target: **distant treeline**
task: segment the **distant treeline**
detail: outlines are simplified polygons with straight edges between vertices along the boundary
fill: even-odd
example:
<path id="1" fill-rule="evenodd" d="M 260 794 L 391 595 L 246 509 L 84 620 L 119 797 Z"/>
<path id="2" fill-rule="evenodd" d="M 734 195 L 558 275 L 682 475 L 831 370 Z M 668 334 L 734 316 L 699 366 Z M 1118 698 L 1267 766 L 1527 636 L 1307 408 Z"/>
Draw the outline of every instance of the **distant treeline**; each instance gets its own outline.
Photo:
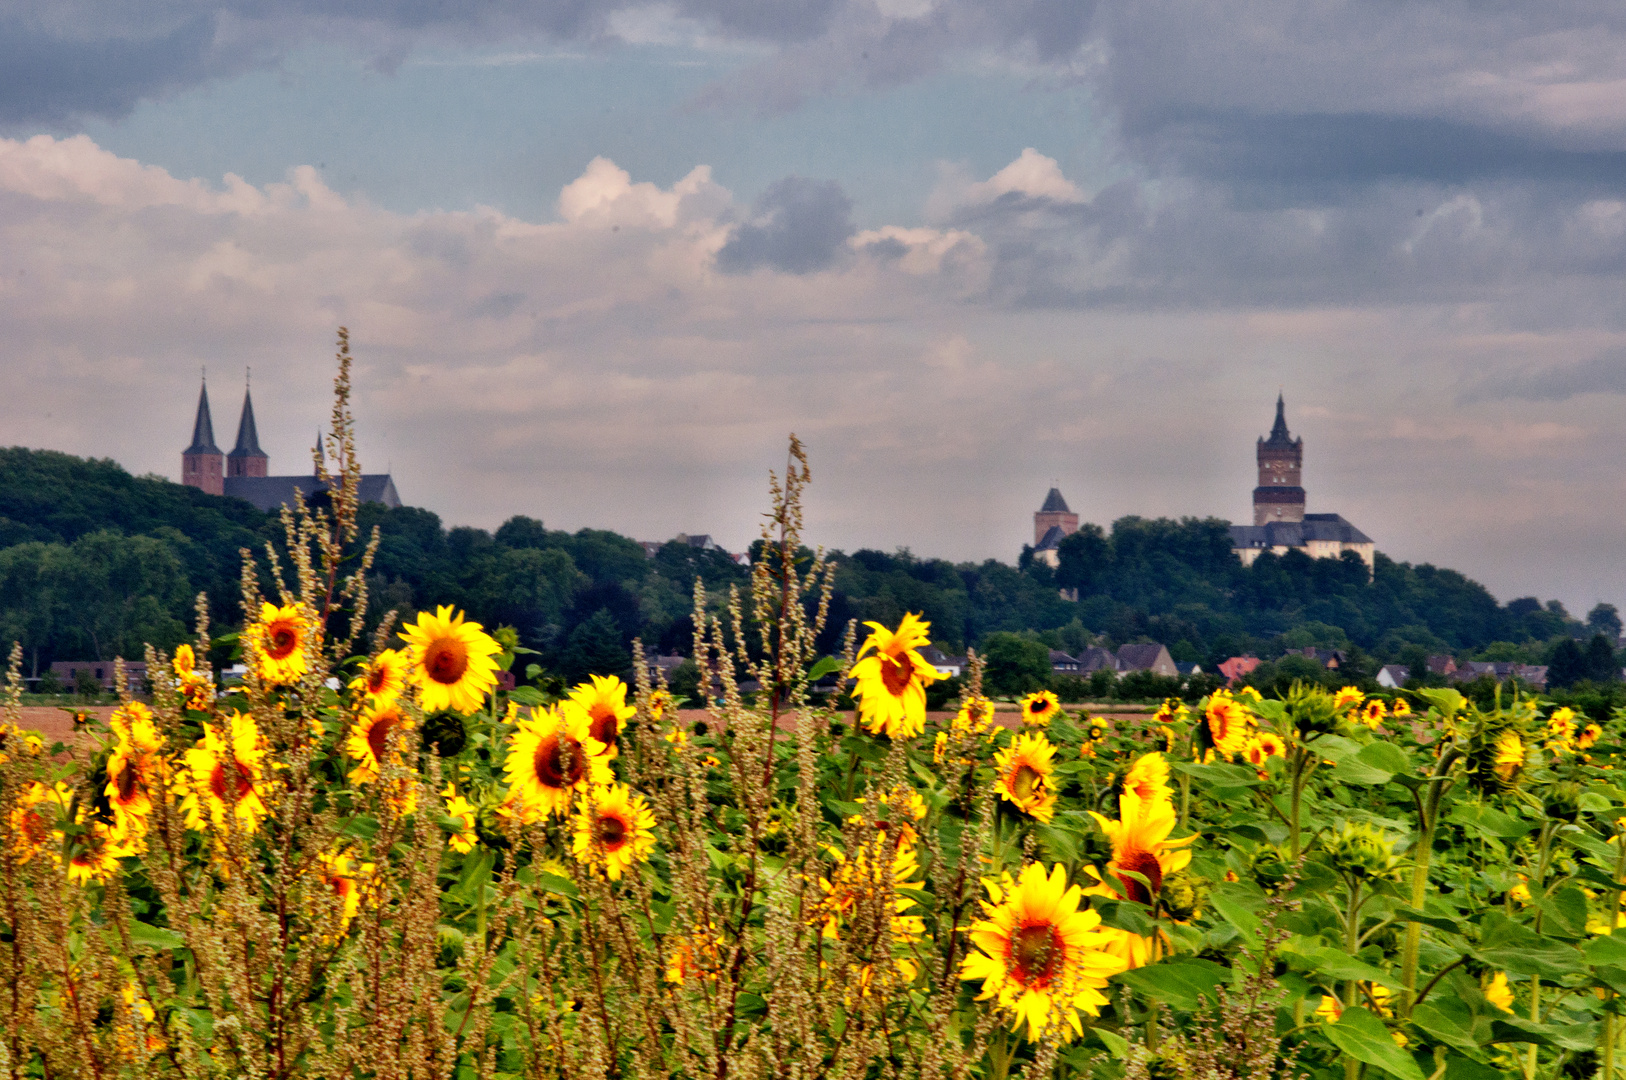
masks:
<path id="1" fill-rule="evenodd" d="M 1017 634 L 1075 654 L 1088 644 L 1157 640 L 1177 659 L 1210 665 L 1237 653 L 1278 656 L 1288 647 L 1344 648 L 1367 666 L 1438 652 L 1545 664 L 1561 641 L 1620 629 L 1612 608 L 1602 604 L 1583 625 L 1558 604 L 1524 597 L 1501 606 L 1485 588 L 1453 570 L 1394 562 L 1379 553 L 1373 576 L 1353 554 L 1334 561 L 1265 554 L 1245 569 L 1232 552 L 1225 521 L 1128 517 L 1105 529 L 1089 524 L 1062 544 L 1056 570 L 1036 561 L 963 563 L 869 550 L 831 554 L 839 569 L 825 649 L 835 650 L 848 618 L 893 624 L 906 611 L 925 612 L 938 645 L 954 653 L 998 633 Z M 114 463 L 44 451 L 0 450 L 0 637 L 24 642 L 30 668 L 58 659 L 138 657 L 143 641 L 170 648 L 190 632 L 192 597 L 204 591 L 217 628 L 238 623 L 240 550 L 281 540 L 281 523 L 241 501 L 211 496 L 160 478 L 132 476 Z M 514 516 L 495 531 L 446 526 L 428 510 L 367 505 L 360 525 L 383 534 L 372 581 L 375 615 L 454 603 L 488 626 L 512 625 L 548 670 L 573 681 L 589 671 L 625 670 L 635 636 L 651 651 L 687 654 L 692 644 L 692 585 L 698 575 L 717 603 L 731 584 L 747 588 L 749 571 L 721 553 L 669 542 L 651 559 L 635 540 L 604 530 L 556 531 L 531 516 Z"/>

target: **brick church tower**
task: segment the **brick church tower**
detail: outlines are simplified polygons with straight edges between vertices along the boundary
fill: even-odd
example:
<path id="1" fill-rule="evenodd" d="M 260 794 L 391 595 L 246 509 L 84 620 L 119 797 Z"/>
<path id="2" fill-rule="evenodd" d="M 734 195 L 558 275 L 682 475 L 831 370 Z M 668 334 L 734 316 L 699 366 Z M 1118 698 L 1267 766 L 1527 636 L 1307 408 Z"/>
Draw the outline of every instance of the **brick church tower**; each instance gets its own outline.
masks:
<path id="1" fill-rule="evenodd" d="M 215 495 L 223 495 L 225 456 L 214 440 L 206 380 L 200 392 L 191 445 L 183 451 L 182 483 Z"/>
<path id="2" fill-rule="evenodd" d="M 1274 424 L 1268 437 L 1257 440 L 1258 485 L 1253 491 L 1254 526 L 1262 526 L 1274 522 L 1302 522 L 1305 518 L 1305 492 L 1302 486 L 1302 438 L 1291 439 L 1285 419 L 1283 398 L 1279 393 Z"/>
<path id="3" fill-rule="evenodd" d="M 260 448 L 257 438 L 257 429 L 254 416 L 250 391 L 245 386 L 245 395 L 235 447 L 227 456 L 227 475 L 231 477 L 266 477 L 268 473 L 268 456 Z"/>
<path id="4" fill-rule="evenodd" d="M 1071 512 L 1065 500 L 1057 488 L 1051 487 L 1040 510 L 1034 514 L 1035 547 L 1042 547 L 1050 528 L 1060 528 L 1062 538 L 1079 530 L 1079 518 L 1076 513 Z"/>

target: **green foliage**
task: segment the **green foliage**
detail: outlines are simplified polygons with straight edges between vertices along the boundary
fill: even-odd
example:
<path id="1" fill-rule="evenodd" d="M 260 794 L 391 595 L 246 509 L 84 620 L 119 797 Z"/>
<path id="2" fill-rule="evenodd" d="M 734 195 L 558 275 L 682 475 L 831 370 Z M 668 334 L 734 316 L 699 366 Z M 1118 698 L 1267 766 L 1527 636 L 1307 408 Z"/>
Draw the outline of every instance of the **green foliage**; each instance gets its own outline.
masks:
<path id="1" fill-rule="evenodd" d="M 990 634 L 984 639 L 983 654 L 987 664 L 986 685 L 992 694 L 1009 696 L 1022 695 L 1048 686 L 1052 675 L 1048 649 L 1043 643 L 1033 638 L 1017 634 L 1003 632 Z"/>

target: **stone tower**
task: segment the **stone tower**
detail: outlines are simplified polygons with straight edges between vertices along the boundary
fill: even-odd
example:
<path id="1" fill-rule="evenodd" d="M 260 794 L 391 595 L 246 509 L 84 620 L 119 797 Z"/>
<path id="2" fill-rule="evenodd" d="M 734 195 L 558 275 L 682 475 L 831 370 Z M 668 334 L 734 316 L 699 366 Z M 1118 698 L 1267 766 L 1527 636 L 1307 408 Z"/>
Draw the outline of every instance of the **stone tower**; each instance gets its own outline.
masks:
<path id="1" fill-rule="evenodd" d="M 1305 517 L 1305 493 L 1302 485 L 1302 438 L 1291 439 L 1285 419 L 1283 398 L 1279 393 L 1274 424 L 1268 438 L 1258 439 L 1257 446 L 1258 484 L 1253 493 L 1254 525 L 1261 526 L 1274 522 L 1302 522 Z"/>
<path id="2" fill-rule="evenodd" d="M 214 440 L 211 416 L 205 380 L 200 393 L 191 445 L 183 451 L 182 483 L 215 495 L 223 495 L 225 456 Z"/>
<path id="3" fill-rule="evenodd" d="M 266 477 L 268 473 L 268 456 L 259 447 L 250 391 L 247 386 L 234 450 L 227 455 L 227 475 L 231 477 Z"/>
<path id="4" fill-rule="evenodd" d="M 1034 514 L 1035 547 L 1043 546 L 1046 535 L 1052 527 L 1060 527 L 1063 537 L 1079 530 L 1079 516 L 1071 511 L 1057 488 L 1051 487 L 1041 508 Z"/>

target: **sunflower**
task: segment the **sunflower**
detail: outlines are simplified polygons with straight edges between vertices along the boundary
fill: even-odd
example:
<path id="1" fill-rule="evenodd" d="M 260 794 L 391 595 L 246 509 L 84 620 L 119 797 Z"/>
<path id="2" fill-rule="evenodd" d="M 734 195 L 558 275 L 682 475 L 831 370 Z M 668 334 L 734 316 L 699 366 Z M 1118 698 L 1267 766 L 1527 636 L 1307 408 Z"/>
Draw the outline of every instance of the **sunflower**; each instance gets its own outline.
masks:
<path id="1" fill-rule="evenodd" d="M 1107 868 L 1109 874 L 1116 876 L 1124 897 L 1150 906 L 1156 902 L 1165 877 L 1184 869 L 1191 861 L 1191 852 L 1185 848 L 1196 839 L 1195 835 L 1172 841 L 1167 838 L 1176 825 L 1176 812 L 1169 801 L 1143 801 L 1132 793 L 1126 792 L 1120 796 L 1120 821 L 1113 821 L 1095 812 L 1090 812 L 1113 845 L 1113 854 Z"/>
<path id="2" fill-rule="evenodd" d="M 709 923 L 704 931 L 697 931 L 679 938 L 668 959 L 665 975 L 666 982 L 680 987 L 690 980 L 714 982 L 720 977 L 724 966 L 723 939 L 715 931 L 715 927 Z"/>
<path id="3" fill-rule="evenodd" d="M 1581 730 L 1576 739 L 1576 746 L 1583 750 L 1589 749 L 1596 744 L 1603 734 L 1601 727 L 1595 723 L 1589 723 Z"/>
<path id="4" fill-rule="evenodd" d="M 1154 928 L 1153 935 L 1143 936 L 1128 930 L 1103 925 L 1097 930 L 1108 938 L 1102 949 L 1123 961 L 1127 969 L 1131 970 L 1159 962 L 1173 945 L 1162 928 Z M 1096 883 L 1083 889 L 1084 896 L 1098 896 L 1115 901 L 1122 899 L 1120 893 L 1102 881 L 1098 869 L 1085 865 L 1084 872 L 1094 879 Z"/>
<path id="5" fill-rule="evenodd" d="M 897 955 L 918 940 L 924 932 L 924 918 L 911 912 L 918 904 L 902 890 L 922 887 L 915 878 L 921 869 L 912 843 L 879 833 L 871 840 L 859 846 L 853 858 L 834 848 L 828 849 L 836 864 L 829 875 L 818 880 L 822 896 L 813 908 L 811 921 L 821 925 L 821 934 L 825 939 L 838 940 L 847 926 L 878 927 L 884 917 L 890 931 L 890 942 L 885 945 L 883 959 L 889 959 L 897 976 L 905 982 L 913 981 L 919 969 L 909 957 Z M 874 982 L 876 958 L 854 959 L 853 980 L 860 994 L 867 994 Z M 877 944 L 866 930 L 863 941 L 853 942 L 856 948 L 873 947 Z"/>
<path id="6" fill-rule="evenodd" d="M 1061 712 L 1059 700 L 1053 691 L 1041 690 L 1032 693 L 1022 698 L 1020 703 L 1024 725 L 1033 726 L 1047 726 L 1053 718 Z"/>
<path id="7" fill-rule="evenodd" d="M 674 697 L 667 689 L 656 689 L 650 692 L 647 704 L 647 709 L 651 719 L 658 722 L 674 704 Z"/>
<path id="8" fill-rule="evenodd" d="M 1575 743 L 1577 726 L 1574 711 L 1566 707 L 1555 710 L 1548 719 L 1547 732 L 1547 739 L 1549 747 L 1560 753 L 1569 752 Z"/>
<path id="9" fill-rule="evenodd" d="M 28 863 L 54 839 L 61 840 L 59 822 L 67 813 L 73 797 L 73 791 L 67 784 L 60 782 L 50 785 L 34 780 L 21 793 L 11 811 L 10 818 L 11 833 L 13 837 L 13 855 L 19 865 Z"/>
<path id="10" fill-rule="evenodd" d="M 1227 691 L 1222 689 L 1211 694 L 1205 712 L 1205 716 L 1215 751 L 1226 759 L 1233 758 L 1244 749 L 1249 735 L 1252 721 L 1247 709 Z"/>
<path id="11" fill-rule="evenodd" d="M 1019 735 L 1011 746 L 995 754 L 996 784 L 999 796 L 1041 822 L 1049 822 L 1054 814 L 1056 796 L 1049 788 L 1049 778 L 1054 772 L 1054 747 L 1042 732 Z"/>
<path id="12" fill-rule="evenodd" d="M 310 620 L 299 604 L 293 604 L 280 607 L 269 603 L 262 603 L 260 619 L 245 629 L 245 637 L 250 645 L 250 663 L 258 669 L 261 678 L 269 683 L 285 685 L 296 682 L 306 673 L 308 666 L 306 654 L 309 640 L 313 633 Z"/>
<path id="13" fill-rule="evenodd" d="M 235 710 L 219 724 L 205 724 L 203 740 L 183 754 L 185 774 L 182 778 L 186 793 L 181 805 L 188 828 L 202 830 L 206 821 L 215 828 L 225 828 L 228 816 L 235 816 L 241 829 L 252 834 L 269 811 L 268 801 L 271 785 L 264 747 L 252 716 Z"/>
<path id="14" fill-rule="evenodd" d="M 1366 701 L 1359 713 L 1358 719 L 1365 726 L 1376 731 L 1380 726 L 1388 714 L 1384 704 L 1380 699 L 1373 698 Z"/>
<path id="15" fill-rule="evenodd" d="M 979 951 L 966 956 L 961 969 L 961 979 L 982 979 L 981 1000 L 993 999 L 1012 1014 L 1013 1030 L 1025 1022 L 1030 1040 L 1051 1032 L 1082 1034 L 1079 1012 L 1095 1015 L 1109 1001 L 1101 991 L 1109 977 L 1126 969 L 1126 961 L 1105 951 L 1110 937 L 1100 932 L 1100 915 L 1088 908 L 1080 909 L 1082 889 L 1068 885 L 1064 868 L 1057 864 L 1048 876 L 1039 863 L 1026 865 L 1016 883 L 1006 874 L 1001 881 L 984 880 L 991 900 L 982 902 L 988 918 L 973 925 L 969 935 Z"/>
<path id="16" fill-rule="evenodd" d="M 1285 756 L 1286 750 L 1285 742 L 1278 736 L 1270 732 L 1260 732 L 1249 740 L 1243 751 L 1243 759 L 1257 769 L 1262 778 L 1265 774 L 1265 764 L 1270 756 Z"/>
<path id="17" fill-rule="evenodd" d="M 1514 783 L 1526 763 L 1526 749 L 1523 741 L 1517 732 L 1507 731 L 1500 736 L 1495 744 L 1492 770 L 1498 779 L 1505 785 Z"/>
<path id="18" fill-rule="evenodd" d="M 213 686 L 207 675 L 196 670 L 195 654 L 191 646 L 184 643 L 177 647 L 172 662 L 172 667 L 179 682 L 186 708 L 194 710 L 207 710 L 215 698 Z"/>
<path id="19" fill-rule="evenodd" d="M 925 687 L 940 676 L 915 650 L 929 644 L 928 632 L 930 623 L 912 614 L 905 614 L 895 634 L 876 622 L 865 623 L 872 631 L 859 651 L 850 675 L 856 682 L 855 692 L 860 699 L 858 720 L 873 734 L 884 733 L 893 738 L 911 737 L 924 731 L 926 705 Z"/>
<path id="20" fill-rule="evenodd" d="M 154 793 L 164 776 L 165 763 L 161 755 L 162 743 L 149 709 L 140 702 L 130 702 L 115 710 L 109 722 L 117 740 L 106 764 L 107 782 L 104 789 L 114 816 L 114 824 L 123 833 L 137 837 L 145 831 L 145 820 L 151 813 Z"/>
<path id="21" fill-rule="evenodd" d="M 585 710 L 590 719 L 590 735 L 609 748 L 610 757 L 616 756 L 619 733 L 624 729 L 626 721 L 636 715 L 636 706 L 627 704 L 625 700 L 628 688 L 619 677 L 592 675 L 589 682 L 578 684 L 568 696 Z"/>
<path id="22" fill-rule="evenodd" d="M 974 698 L 964 702 L 951 723 L 950 730 L 957 735 L 961 734 L 970 735 L 989 733 L 994 723 L 995 707 L 993 702 L 984 698 Z"/>
<path id="23" fill-rule="evenodd" d="M 1181 721 L 1185 719 L 1189 712 L 1185 704 L 1175 699 L 1169 698 L 1163 702 L 1150 719 L 1150 723 L 1164 725 Z"/>
<path id="24" fill-rule="evenodd" d="M 1392 717 L 1398 718 L 1410 716 L 1413 712 L 1406 700 L 1397 696 L 1393 701 L 1390 706 L 1389 712 Z"/>
<path id="25" fill-rule="evenodd" d="M 477 811 L 473 804 L 457 793 L 454 785 L 449 781 L 441 794 L 445 800 L 444 809 L 446 816 L 455 823 L 453 833 L 447 844 L 454 853 L 465 853 L 472 851 L 478 844 L 477 821 Z"/>
<path id="26" fill-rule="evenodd" d="M 400 650 L 382 650 L 378 655 L 369 659 L 362 674 L 351 681 L 349 685 L 351 689 L 365 694 L 372 705 L 379 706 L 394 701 L 405 690 L 410 669 L 407 659 Z"/>
<path id="27" fill-rule="evenodd" d="M 71 884 L 87 885 L 93 882 L 104 882 L 118 867 L 118 858 L 127 854 L 134 854 L 122 837 L 113 827 L 99 820 L 93 820 L 88 823 L 88 828 L 77 837 L 67 863 L 67 877 Z"/>
<path id="28" fill-rule="evenodd" d="M 1484 996 L 1489 1003 L 1504 1012 L 1509 1013 L 1513 1011 L 1514 998 L 1505 972 L 1497 972 L 1483 989 Z"/>
<path id="29" fill-rule="evenodd" d="M 407 734 L 414 727 L 412 719 L 397 703 L 375 702 L 363 711 L 351 727 L 345 745 L 345 752 L 356 764 L 348 776 L 352 784 L 365 784 L 378 779 L 387 764 L 398 765 L 402 763 L 402 751 L 407 743 Z M 384 761 L 392 733 L 395 737 L 396 748 L 389 762 Z"/>
<path id="30" fill-rule="evenodd" d="M 497 683 L 495 655 L 502 653 L 502 647 L 475 622 L 465 622 L 461 611 L 453 615 L 453 607 L 439 606 L 435 614 L 419 612 L 416 623 L 404 626 L 401 632 L 407 643 L 406 654 L 411 667 L 411 678 L 421 689 L 425 713 L 448 709 L 461 713 L 471 713 L 479 709 L 485 696 Z"/>
<path id="31" fill-rule="evenodd" d="M 127 983 L 120 994 L 128 1016 L 117 1024 L 116 1041 L 120 1052 L 126 1057 L 139 1061 L 156 1052 L 164 1049 L 167 1044 L 162 1035 L 162 1027 L 156 1023 L 156 1013 L 153 1007 L 141 993 L 136 983 Z"/>
<path id="32" fill-rule="evenodd" d="M 1335 710 L 1340 711 L 1347 707 L 1359 706 L 1364 702 L 1365 696 L 1360 690 L 1352 686 L 1346 686 L 1338 690 L 1334 697 L 1333 706 Z"/>
<path id="33" fill-rule="evenodd" d="M 590 734 L 591 720 L 579 703 L 566 699 L 553 708 L 517 720 L 515 730 L 510 734 L 505 770 L 510 786 L 509 804 L 524 823 L 531 823 L 549 814 L 566 814 L 575 794 L 612 781 L 607 747 Z"/>
<path id="34" fill-rule="evenodd" d="M 1154 751 L 1143 755 L 1136 760 L 1125 776 L 1122 786 L 1123 791 L 1132 793 L 1143 802 L 1162 800 L 1167 801 L 1172 797 L 1169 788 L 1169 768 L 1161 752 Z"/>
<path id="35" fill-rule="evenodd" d="M 636 862 L 647 860 L 655 845 L 653 831 L 655 816 L 643 796 L 632 792 L 624 785 L 613 784 L 603 788 L 591 789 L 581 797 L 572 840 L 572 853 L 580 863 L 602 871 L 611 881 L 615 881 Z"/>
<path id="36" fill-rule="evenodd" d="M 375 864 L 360 861 L 346 851 L 335 853 L 319 853 L 317 875 L 323 885 L 330 889 L 338 904 L 341 935 L 347 928 L 359 911 L 362 898 L 375 869 Z"/>

